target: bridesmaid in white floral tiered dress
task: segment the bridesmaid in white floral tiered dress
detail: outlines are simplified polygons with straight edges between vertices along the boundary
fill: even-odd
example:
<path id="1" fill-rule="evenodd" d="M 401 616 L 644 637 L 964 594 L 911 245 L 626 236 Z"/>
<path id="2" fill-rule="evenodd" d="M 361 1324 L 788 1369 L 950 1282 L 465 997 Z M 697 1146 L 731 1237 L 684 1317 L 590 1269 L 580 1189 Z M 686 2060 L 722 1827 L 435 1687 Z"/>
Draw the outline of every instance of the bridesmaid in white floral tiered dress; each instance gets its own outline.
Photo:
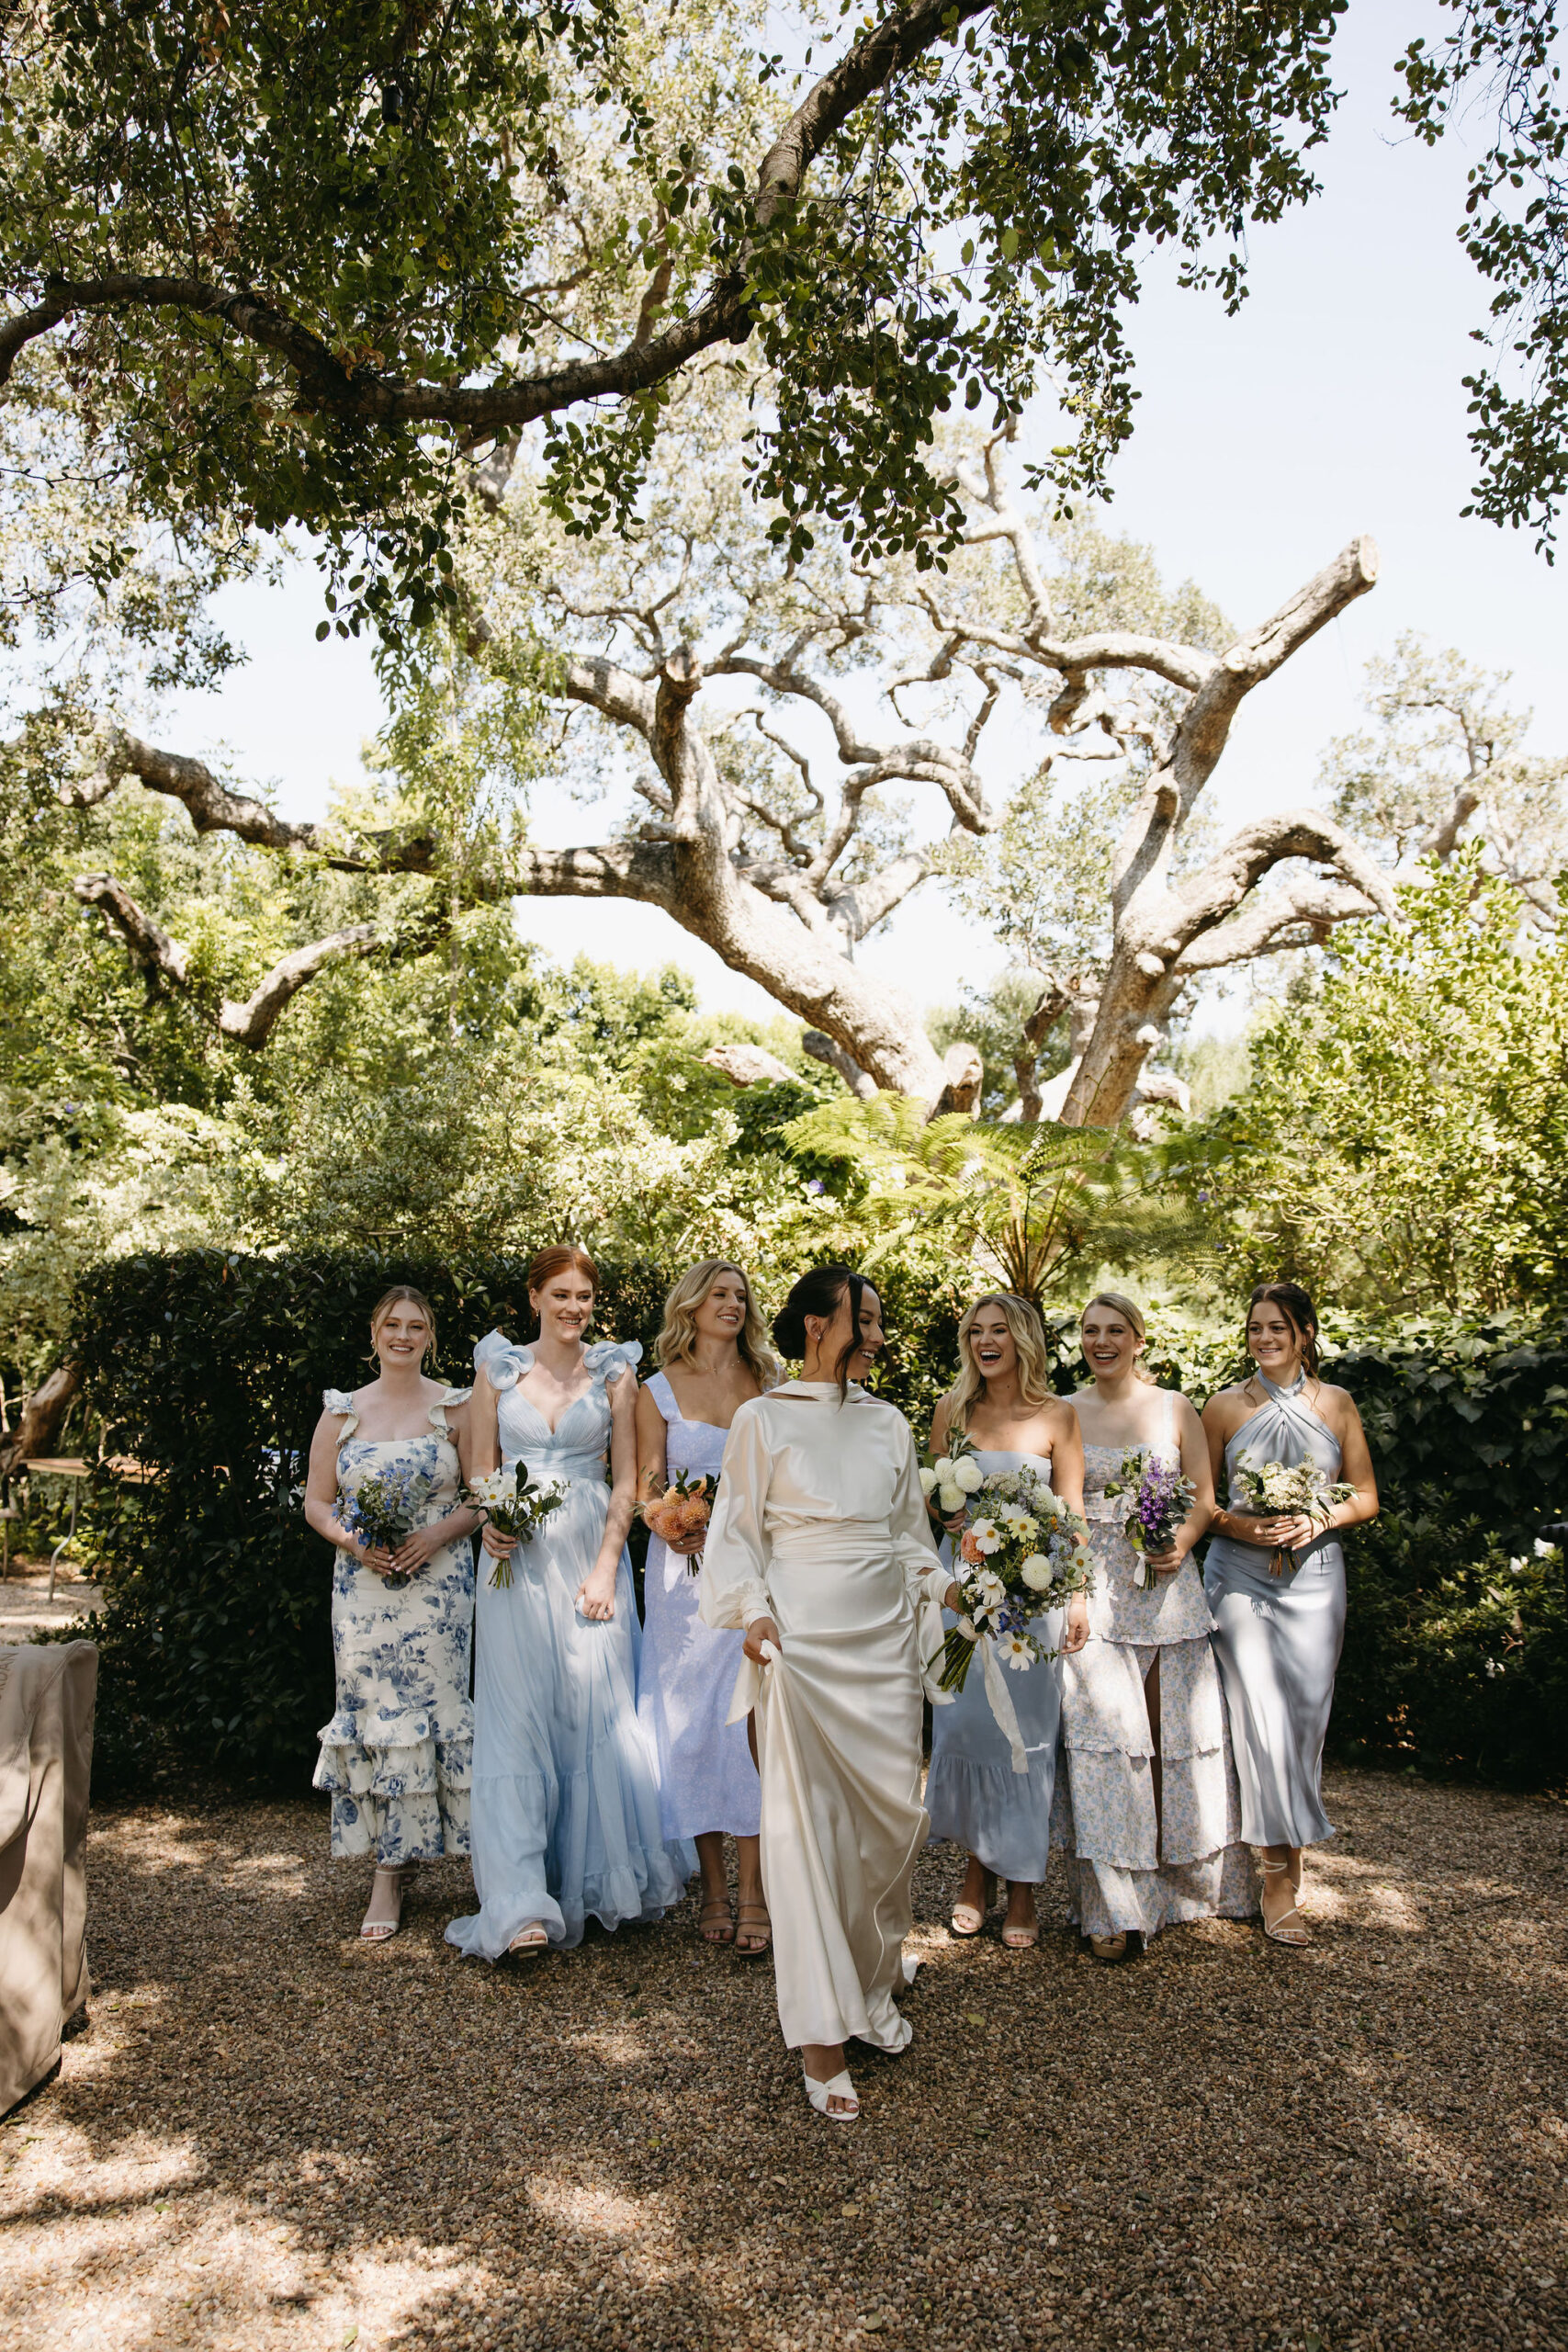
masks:
<path id="1" fill-rule="evenodd" d="M 1214 1509 L 1208 1451 L 1197 1413 L 1187 1398 L 1155 1387 L 1137 1364 L 1145 1342 L 1143 1317 L 1132 1301 L 1111 1292 L 1091 1299 L 1081 1318 L 1081 1342 L 1095 1385 L 1074 1397 L 1085 1444 L 1085 1505 L 1096 1562 L 1089 1643 L 1061 1668 L 1066 1771 L 1069 1908 L 1101 1962 L 1122 1960 L 1132 1931 L 1151 1939 L 1165 1925 L 1210 1916 L 1249 1917 L 1258 1910 L 1256 1872 L 1240 1836 L 1239 1797 L 1218 1669 L 1210 1639 L 1213 1623 L 1192 1552 Z M 1195 1500 L 1168 1553 L 1152 1557 L 1153 1587 L 1134 1582 L 1137 1554 L 1123 1531 L 1132 1496 L 1107 1497 L 1142 1451 L 1151 1451 L 1194 1485 Z"/>
<path id="2" fill-rule="evenodd" d="M 424 1377 L 420 1367 L 435 1339 L 433 1312 L 421 1292 L 398 1285 L 378 1302 L 370 1325 L 380 1376 L 353 1395 L 328 1389 L 311 1447 L 305 1503 L 306 1521 L 335 1548 L 332 1616 L 337 1688 L 334 1715 L 323 1731 L 313 1785 L 332 1794 L 332 1851 L 334 1857 L 376 1856 L 371 1898 L 360 1933 L 368 1941 L 385 1940 L 400 1928 L 404 1873 L 414 1861 L 468 1852 L 472 1710 L 468 1695 L 475 1514 L 458 1506 L 459 1464 L 455 1429 L 469 1395 Z M 389 1475 L 404 1485 L 417 1523 L 395 1555 L 367 1547 L 337 1516 L 343 1500 L 371 1477 Z"/>

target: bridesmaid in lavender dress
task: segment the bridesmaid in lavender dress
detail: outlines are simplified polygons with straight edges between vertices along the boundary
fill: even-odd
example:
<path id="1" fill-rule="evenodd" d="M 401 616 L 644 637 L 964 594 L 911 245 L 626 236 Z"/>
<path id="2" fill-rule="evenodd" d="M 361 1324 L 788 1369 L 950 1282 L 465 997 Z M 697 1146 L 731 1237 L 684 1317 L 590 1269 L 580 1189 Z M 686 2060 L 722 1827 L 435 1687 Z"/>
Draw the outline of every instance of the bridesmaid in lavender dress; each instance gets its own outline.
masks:
<path id="1" fill-rule="evenodd" d="M 667 1840 L 694 1840 L 704 1880 L 700 1928 L 705 1939 L 755 1958 L 768 1950 L 772 1930 L 758 1863 L 761 1788 L 745 1726 L 725 1723 L 741 1658 L 741 1634 L 710 1629 L 697 1616 L 701 1535 L 672 1543 L 652 1534 L 644 1583 L 645 1623 L 638 1699 L 639 1718 L 659 1765 L 662 1832 Z M 769 1349 L 744 1271 L 726 1261 L 707 1260 L 692 1268 L 671 1292 L 654 1353 L 660 1367 L 637 1398 L 639 1493 L 645 1510 L 679 1471 L 715 1483 L 737 1407 L 776 1385 L 780 1368 Z M 724 1835 L 736 1838 L 739 1861 L 739 1925 L 731 1913 L 724 1855 Z"/>

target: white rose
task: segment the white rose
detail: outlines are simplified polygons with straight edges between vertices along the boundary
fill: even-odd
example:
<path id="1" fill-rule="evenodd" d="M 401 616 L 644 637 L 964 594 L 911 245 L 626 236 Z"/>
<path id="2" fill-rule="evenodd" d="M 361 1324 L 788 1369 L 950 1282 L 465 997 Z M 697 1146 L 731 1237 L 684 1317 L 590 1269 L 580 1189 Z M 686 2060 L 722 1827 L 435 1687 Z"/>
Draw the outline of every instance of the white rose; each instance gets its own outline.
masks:
<path id="1" fill-rule="evenodd" d="M 1049 1589 L 1053 1579 L 1049 1561 L 1037 1552 L 1025 1559 L 1020 1572 L 1023 1582 L 1034 1592 L 1043 1592 Z"/>
<path id="2" fill-rule="evenodd" d="M 972 1494 L 979 1490 L 984 1481 L 984 1473 L 977 1462 L 971 1456 L 962 1456 L 952 1464 L 953 1481 L 966 1494 Z"/>
<path id="3" fill-rule="evenodd" d="M 938 1498 L 941 1512 L 944 1517 L 951 1518 L 964 1509 L 965 1496 L 956 1486 L 945 1485 L 940 1488 Z"/>

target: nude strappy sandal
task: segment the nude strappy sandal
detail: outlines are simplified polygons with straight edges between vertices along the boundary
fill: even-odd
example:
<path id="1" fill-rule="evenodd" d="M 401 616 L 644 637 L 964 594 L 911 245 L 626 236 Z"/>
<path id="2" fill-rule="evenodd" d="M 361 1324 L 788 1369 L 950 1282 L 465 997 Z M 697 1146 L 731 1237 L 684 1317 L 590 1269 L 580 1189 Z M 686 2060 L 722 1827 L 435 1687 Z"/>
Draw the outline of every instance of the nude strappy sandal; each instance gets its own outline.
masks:
<path id="1" fill-rule="evenodd" d="M 983 1873 L 982 1902 L 980 1906 L 963 1901 L 955 1904 L 950 1916 L 950 1931 L 957 1939 L 972 1939 L 982 1932 L 987 1914 L 995 1904 L 998 1896 L 998 1883 L 995 1873 L 987 1871 Z"/>
<path id="2" fill-rule="evenodd" d="M 376 1881 L 386 1879 L 392 1881 L 397 1894 L 397 1913 L 393 1918 L 373 1920 L 367 1917 L 359 1930 L 359 1939 L 375 1944 L 385 1942 L 400 1932 L 402 1925 L 402 1904 L 406 1886 L 407 1866 L 378 1866 L 374 1870 L 371 1903 L 376 1901 Z"/>
<path id="3" fill-rule="evenodd" d="M 1298 1903 L 1292 1903 L 1292 1906 L 1271 1924 L 1263 1914 L 1263 1930 L 1267 1938 L 1289 1949 L 1296 1950 L 1309 1948 L 1313 1939 L 1303 1927 L 1291 1928 L 1286 1924 L 1302 1917 Z M 1266 1879 L 1283 1877 L 1294 1886 L 1288 1863 L 1273 1863 L 1262 1859 L 1261 1865 Z"/>

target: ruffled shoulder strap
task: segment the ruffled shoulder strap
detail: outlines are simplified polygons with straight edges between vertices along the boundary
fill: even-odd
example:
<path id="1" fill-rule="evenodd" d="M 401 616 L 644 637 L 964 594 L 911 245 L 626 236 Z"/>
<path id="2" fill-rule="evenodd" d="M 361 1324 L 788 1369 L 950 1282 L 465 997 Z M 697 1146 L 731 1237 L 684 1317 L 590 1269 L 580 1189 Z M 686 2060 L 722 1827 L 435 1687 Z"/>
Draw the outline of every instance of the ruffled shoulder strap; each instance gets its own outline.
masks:
<path id="1" fill-rule="evenodd" d="M 534 1354 L 530 1349 L 514 1345 L 497 1329 L 476 1343 L 473 1351 L 474 1368 L 486 1374 L 493 1389 L 500 1391 L 511 1388 L 534 1368 Z"/>
<path id="2" fill-rule="evenodd" d="M 605 1340 L 590 1346 L 584 1350 L 584 1363 L 596 1386 L 604 1389 L 619 1381 L 623 1374 L 633 1371 L 644 1353 L 639 1341 L 618 1342 Z"/>
<path id="3" fill-rule="evenodd" d="M 465 1388 L 447 1388 L 443 1395 L 429 1409 L 427 1419 L 442 1436 L 450 1438 L 451 1433 L 446 1427 L 446 1411 L 467 1402 L 473 1394 L 471 1386 Z"/>
<path id="4" fill-rule="evenodd" d="M 338 1434 L 340 1444 L 352 1435 L 358 1425 L 358 1417 L 351 1394 L 336 1388 L 326 1388 L 322 1393 L 323 1408 L 326 1413 L 344 1417 L 344 1425 Z"/>

